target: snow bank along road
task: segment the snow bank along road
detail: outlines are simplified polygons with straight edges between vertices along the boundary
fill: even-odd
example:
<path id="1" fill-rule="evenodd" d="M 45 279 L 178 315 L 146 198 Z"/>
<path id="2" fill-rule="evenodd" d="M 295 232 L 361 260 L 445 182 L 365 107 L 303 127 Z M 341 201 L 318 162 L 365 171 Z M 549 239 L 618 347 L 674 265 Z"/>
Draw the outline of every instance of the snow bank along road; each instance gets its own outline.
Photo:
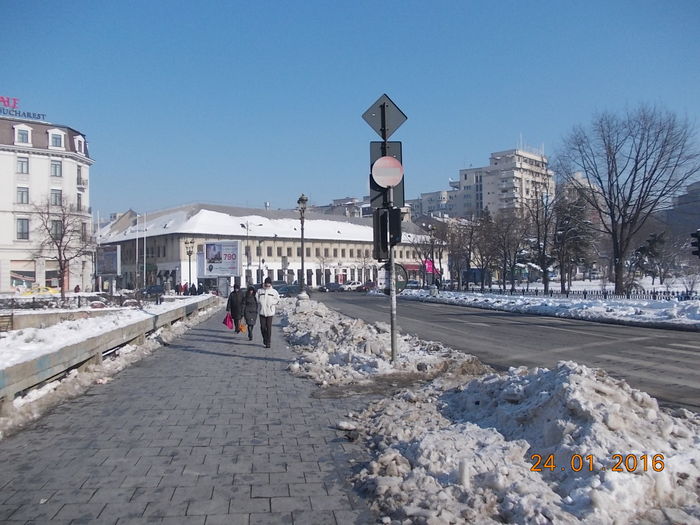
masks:
<path id="1" fill-rule="evenodd" d="M 688 408 L 697 412 L 700 407 L 700 338 L 697 333 L 624 326 L 479 309 L 458 306 L 401 301 L 398 306 L 398 322 L 402 332 L 414 334 L 422 339 L 439 341 L 451 347 L 477 356 L 485 363 L 499 369 L 506 369 L 511 366 L 537 366 L 554 367 L 560 360 L 572 360 L 588 366 L 603 368 L 613 376 L 623 378 L 633 387 L 648 392 L 664 404 Z M 360 294 L 318 294 L 312 297 L 353 318 L 360 318 L 370 323 L 389 320 L 389 300 L 385 297 Z"/>

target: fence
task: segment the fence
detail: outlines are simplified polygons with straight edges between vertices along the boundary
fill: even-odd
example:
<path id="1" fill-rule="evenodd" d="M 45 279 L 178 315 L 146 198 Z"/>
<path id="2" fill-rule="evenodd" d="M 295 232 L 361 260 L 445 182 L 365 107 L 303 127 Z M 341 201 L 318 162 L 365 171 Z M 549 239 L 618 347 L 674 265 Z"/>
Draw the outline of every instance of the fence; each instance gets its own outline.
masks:
<path id="1" fill-rule="evenodd" d="M 567 292 L 555 291 L 551 288 L 546 294 L 543 290 L 535 289 L 531 290 L 523 289 L 518 289 L 514 290 L 490 287 L 484 289 L 483 293 L 514 296 L 527 296 L 559 298 L 566 298 L 602 300 L 615 299 L 642 300 L 685 300 L 698 299 L 698 295 L 692 292 L 659 291 L 653 290 L 646 292 L 630 292 L 622 294 L 618 294 L 602 290 L 574 290 Z M 480 288 L 473 287 L 465 291 L 467 293 L 482 293 Z"/>

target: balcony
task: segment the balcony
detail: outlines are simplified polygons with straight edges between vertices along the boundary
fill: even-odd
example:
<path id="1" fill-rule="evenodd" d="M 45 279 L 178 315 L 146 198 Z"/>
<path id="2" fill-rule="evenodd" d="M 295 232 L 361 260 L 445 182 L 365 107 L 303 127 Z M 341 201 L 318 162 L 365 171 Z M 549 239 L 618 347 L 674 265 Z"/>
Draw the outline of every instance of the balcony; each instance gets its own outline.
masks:
<path id="1" fill-rule="evenodd" d="M 77 180 L 77 185 L 78 189 L 85 189 L 88 185 L 88 180 L 84 178 L 78 177 Z"/>

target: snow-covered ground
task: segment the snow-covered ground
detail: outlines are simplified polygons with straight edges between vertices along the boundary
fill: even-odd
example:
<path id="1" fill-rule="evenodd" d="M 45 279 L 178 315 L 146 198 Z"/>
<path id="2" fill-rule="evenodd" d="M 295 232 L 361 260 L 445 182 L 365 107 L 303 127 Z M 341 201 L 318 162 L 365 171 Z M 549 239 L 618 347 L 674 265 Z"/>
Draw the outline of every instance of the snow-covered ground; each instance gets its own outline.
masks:
<path id="1" fill-rule="evenodd" d="M 373 506 L 384 515 L 385 523 L 437 524 L 458 523 L 584 523 L 601 524 L 652 523 L 700 523 L 700 416 L 685 410 L 668 411 L 660 408 L 656 400 L 599 370 L 563 361 L 554 370 L 517 368 L 498 375 L 474 358 L 441 345 L 406 336 L 400 336 L 400 356 L 395 367 L 389 362 L 390 346 L 387 325 L 370 325 L 343 316 L 313 301 L 286 300 L 282 308 L 289 322 L 284 331 L 300 357 L 289 367 L 293 373 L 313 378 L 321 386 L 361 384 L 404 375 L 433 380 L 376 402 L 361 414 L 348 414 L 348 420 L 338 422 L 338 427 L 366 440 L 375 453 L 375 460 L 355 478 L 356 483 L 373 497 Z"/>
<path id="2" fill-rule="evenodd" d="M 613 323 L 700 330 L 700 300 L 679 301 L 675 300 L 628 300 L 568 298 L 553 298 L 534 296 L 503 295 L 446 291 L 440 291 L 437 296 L 431 296 L 429 290 L 407 290 L 400 294 L 401 299 L 460 305 L 488 309 Z"/>
<path id="3" fill-rule="evenodd" d="M 167 343 L 208 318 L 220 309 L 221 304 L 215 304 L 192 317 L 161 328 L 149 335 L 143 345 L 125 345 L 98 365 L 89 365 L 80 371 L 74 369 L 64 378 L 29 391 L 25 396 L 15 398 L 11 413 L 0 418 L 0 437 L 40 417 L 47 409 L 64 400 L 80 395 L 92 384 L 109 382 L 111 377 L 133 363 L 148 355 L 163 344 Z M 74 321 L 66 321 L 47 328 L 18 330 L 0 334 L 0 370 L 12 365 L 56 350 L 64 346 L 87 339 L 96 333 L 121 326 L 181 306 L 187 302 L 201 300 L 203 296 L 185 297 L 181 301 L 152 305 L 143 310 L 133 308 L 123 309 L 110 316 Z"/>

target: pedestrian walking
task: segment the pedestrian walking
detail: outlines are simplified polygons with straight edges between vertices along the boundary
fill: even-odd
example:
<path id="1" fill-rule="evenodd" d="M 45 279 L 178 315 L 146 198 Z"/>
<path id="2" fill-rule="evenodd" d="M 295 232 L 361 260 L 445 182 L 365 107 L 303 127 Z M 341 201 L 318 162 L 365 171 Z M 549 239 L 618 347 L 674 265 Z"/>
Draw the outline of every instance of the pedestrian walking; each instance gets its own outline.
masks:
<path id="1" fill-rule="evenodd" d="M 189 293 L 191 296 L 197 295 L 197 288 L 195 284 L 193 282 L 190 286 Z"/>
<path id="2" fill-rule="evenodd" d="M 203 284 L 200 283 L 198 286 L 197 290 L 197 294 L 200 295 L 204 293 L 204 288 Z"/>
<path id="3" fill-rule="evenodd" d="M 242 305 L 243 318 L 247 324 L 248 338 L 251 342 L 253 338 L 253 330 L 257 319 L 258 311 L 258 303 L 256 298 L 255 289 L 253 286 L 248 286 L 247 290 L 243 298 Z"/>
<path id="4" fill-rule="evenodd" d="M 259 306 L 259 310 L 261 326 L 261 332 L 264 344 L 266 348 L 270 348 L 271 339 L 272 321 L 275 312 L 275 308 L 279 301 L 279 293 L 273 288 L 271 279 L 268 276 L 264 281 L 263 287 L 258 290 L 257 295 L 257 301 Z"/>
<path id="5" fill-rule="evenodd" d="M 178 282 L 175 286 L 175 291 L 177 296 L 181 295 L 181 287 L 179 283 Z"/>
<path id="6" fill-rule="evenodd" d="M 186 296 L 189 294 L 189 290 L 188 283 L 186 282 L 184 282 L 182 286 L 182 295 Z"/>
<path id="7" fill-rule="evenodd" d="M 227 303 L 226 311 L 230 313 L 234 322 L 235 333 L 240 333 L 241 329 L 240 325 L 243 314 L 242 303 L 243 299 L 243 295 L 238 284 L 234 284 L 233 290 L 229 295 Z"/>

